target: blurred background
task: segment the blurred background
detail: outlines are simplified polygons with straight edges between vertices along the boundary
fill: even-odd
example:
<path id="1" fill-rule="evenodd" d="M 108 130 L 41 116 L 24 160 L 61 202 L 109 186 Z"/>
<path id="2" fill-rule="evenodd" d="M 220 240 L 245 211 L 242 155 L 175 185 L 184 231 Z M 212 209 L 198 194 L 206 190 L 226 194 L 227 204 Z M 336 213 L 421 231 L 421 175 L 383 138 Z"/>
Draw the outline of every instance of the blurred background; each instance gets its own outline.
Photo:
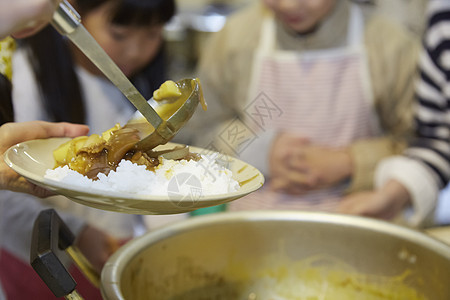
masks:
<path id="1" fill-rule="evenodd" d="M 222 28 L 228 16 L 234 12 L 258 0 L 177 0 L 178 13 L 166 27 L 165 32 L 169 54 L 170 78 L 183 78 L 195 73 L 195 65 L 207 38 Z M 368 13 L 375 11 L 395 20 L 402 24 L 420 38 L 424 25 L 424 16 L 427 0 L 397 0 L 393 1 L 385 0 L 352 0 L 356 2 L 364 3 Z"/>
<path id="2" fill-rule="evenodd" d="M 178 13 L 166 27 L 165 32 L 167 43 L 169 70 L 169 78 L 176 79 L 195 76 L 195 66 L 208 38 L 223 27 L 228 16 L 234 12 L 258 0 L 177 0 Z M 428 0 L 352 0 L 365 4 L 366 13 L 376 12 L 401 24 L 420 39 L 425 25 L 425 11 Z M 441 195 L 436 215 L 436 222 L 439 224 L 450 224 L 450 189 L 448 186 Z"/>

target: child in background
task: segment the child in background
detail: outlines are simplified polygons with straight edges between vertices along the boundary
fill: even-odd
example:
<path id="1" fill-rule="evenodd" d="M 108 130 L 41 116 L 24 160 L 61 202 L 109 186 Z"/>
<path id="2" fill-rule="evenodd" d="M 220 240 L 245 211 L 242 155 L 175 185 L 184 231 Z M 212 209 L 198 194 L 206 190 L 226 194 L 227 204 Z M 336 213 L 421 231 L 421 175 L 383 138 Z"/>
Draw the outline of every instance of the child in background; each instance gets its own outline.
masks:
<path id="1" fill-rule="evenodd" d="M 198 76 L 202 81 L 208 105 L 208 113 L 197 113 L 177 137 L 177 141 L 208 147 L 234 155 L 260 169 L 268 180 L 262 189 L 230 204 L 230 210 L 265 209 L 315 210 L 335 212 L 343 195 L 372 188 L 374 167 L 381 158 L 401 152 L 412 128 L 413 79 L 416 73 L 417 55 L 420 43 L 398 24 L 378 16 L 362 14 L 360 5 L 346 0 L 263 0 L 232 16 L 220 33 L 213 36 L 201 57 Z"/>
<path id="2" fill-rule="evenodd" d="M 124 124 L 134 112 L 134 108 L 115 86 L 111 84 L 93 64 L 77 49 L 51 27 L 47 27 L 33 37 L 21 41 L 13 57 L 12 100 L 14 111 L 14 121 L 20 122 L 32 120 L 65 121 L 88 124 L 92 133 L 101 133 L 118 122 Z M 136 228 L 140 223 L 138 216 L 102 211 L 77 204 L 61 196 L 42 199 L 19 193 L 1 191 L 3 204 L 6 208 L 0 222 L 2 232 L 2 249 L 0 275 L 7 297 L 11 299 L 50 299 L 54 297 L 28 263 L 32 228 L 39 211 L 49 206 L 56 208 L 63 219 L 77 237 L 76 244 L 99 272 L 107 259 L 117 248 L 119 244 L 133 237 Z M 76 0 L 71 3 L 82 17 L 83 24 L 121 69 L 133 82 L 145 97 L 150 98 L 153 91 L 165 80 L 162 30 L 164 25 L 173 15 L 175 11 L 174 1 L 160 0 Z M 85 291 L 85 297 L 91 299 L 101 299 L 98 290 Z M 79 284 L 80 291 L 83 295 L 83 285 Z M 76 280 L 81 284 L 82 276 Z"/>
<path id="3" fill-rule="evenodd" d="M 386 219 L 391 219 L 407 208 L 408 216 L 411 225 L 419 226 L 424 221 L 433 222 L 433 215 L 440 190 L 450 182 L 450 96 L 446 92 L 446 88 L 449 84 L 449 74 L 450 58 L 448 54 L 450 50 L 449 30 L 450 26 L 450 2 L 443 0 L 431 0 L 428 5 L 428 21 L 420 62 L 420 70 L 421 76 L 416 86 L 417 93 L 416 122 L 416 135 L 402 156 L 397 156 L 385 159 L 376 168 L 376 190 L 372 192 L 359 193 L 345 197 L 340 206 L 341 213 L 354 214 Z"/>

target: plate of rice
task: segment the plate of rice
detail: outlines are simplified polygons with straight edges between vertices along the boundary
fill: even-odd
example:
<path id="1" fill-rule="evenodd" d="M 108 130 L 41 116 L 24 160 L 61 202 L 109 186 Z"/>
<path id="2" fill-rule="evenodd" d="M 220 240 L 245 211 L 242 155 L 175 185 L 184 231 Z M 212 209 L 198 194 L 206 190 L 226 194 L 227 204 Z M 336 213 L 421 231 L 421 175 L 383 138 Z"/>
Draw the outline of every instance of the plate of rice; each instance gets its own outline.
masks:
<path id="1" fill-rule="evenodd" d="M 71 169 L 67 166 L 56 166 L 54 153 L 55 149 L 72 140 L 68 138 L 51 138 L 20 143 L 10 148 L 4 155 L 5 162 L 15 171 L 31 182 L 64 196 L 76 202 L 100 209 L 133 214 L 171 214 L 187 212 L 206 207 L 222 204 L 242 197 L 260 188 L 264 182 L 264 178 L 260 171 L 254 167 L 236 158 L 209 150 L 195 147 L 189 147 L 190 153 L 196 155 L 197 159 L 174 159 L 158 157 L 158 164 L 150 170 L 145 166 L 123 159 L 114 170 L 106 174 L 99 173 L 97 177 L 93 179 Z M 173 143 L 159 146 L 154 150 L 163 152 L 167 150 L 183 146 Z"/>

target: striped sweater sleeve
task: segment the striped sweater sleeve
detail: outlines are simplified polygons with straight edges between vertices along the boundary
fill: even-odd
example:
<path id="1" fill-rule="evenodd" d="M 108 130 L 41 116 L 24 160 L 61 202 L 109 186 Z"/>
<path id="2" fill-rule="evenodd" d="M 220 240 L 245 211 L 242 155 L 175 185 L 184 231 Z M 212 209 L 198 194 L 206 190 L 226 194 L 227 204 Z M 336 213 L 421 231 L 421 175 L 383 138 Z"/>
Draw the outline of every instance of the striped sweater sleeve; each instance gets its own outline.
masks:
<path id="1" fill-rule="evenodd" d="M 416 135 L 402 157 L 396 156 L 383 160 L 378 166 L 375 175 L 375 186 L 383 186 L 389 179 L 394 179 L 402 183 L 409 192 L 412 200 L 412 211 L 406 219 L 412 225 L 416 226 L 431 218 L 437 202 L 439 191 L 450 181 L 450 0 L 431 0 L 428 5 L 428 26 L 423 39 L 423 50 L 419 61 L 420 75 L 416 87 L 417 102 L 415 119 L 416 123 Z"/>
<path id="2" fill-rule="evenodd" d="M 424 49 L 420 61 L 420 79 L 417 86 L 417 96 L 418 102 L 416 114 L 417 136 L 406 151 L 407 156 L 422 162 L 434 173 L 439 188 L 443 188 L 449 181 L 450 177 L 450 1 L 430 1 L 430 17 L 428 23 L 428 29 L 424 37 Z"/>

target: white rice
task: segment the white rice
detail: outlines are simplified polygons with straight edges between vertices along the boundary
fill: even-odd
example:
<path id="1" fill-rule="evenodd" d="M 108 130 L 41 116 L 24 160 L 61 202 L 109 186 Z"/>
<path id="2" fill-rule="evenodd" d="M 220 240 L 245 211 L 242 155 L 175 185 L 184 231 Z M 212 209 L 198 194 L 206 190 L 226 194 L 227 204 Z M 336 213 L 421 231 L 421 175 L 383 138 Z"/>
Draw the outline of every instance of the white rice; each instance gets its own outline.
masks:
<path id="1" fill-rule="evenodd" d="M 233 192 L 239 190 L 239 183 L 232 178 L 232 171 L 217 163 L 217 154 L 210 155 L 202 155 L 202 159 L 198 161 L 190 160 L 181 160 L 177 161 L 173 160 L 162 159 L 161 163 L 152 171 L 146 170 L 146 166 L 138 165 L 126 160 L 121 161 L 115 171 L 111 171 L 107 176 L 102 173 L 97 174 L 99 179 L 94 181 L 71 169 L 67 166 L 46 170 L 45 178 L 76 186 L 82 188 L 87 191 L 93 189 L 104 191 L 109 191 L 134 194 L 139 195 L 187 195 L 195 191 L 197 197 L 207 195 L 223 194 Z"/>

